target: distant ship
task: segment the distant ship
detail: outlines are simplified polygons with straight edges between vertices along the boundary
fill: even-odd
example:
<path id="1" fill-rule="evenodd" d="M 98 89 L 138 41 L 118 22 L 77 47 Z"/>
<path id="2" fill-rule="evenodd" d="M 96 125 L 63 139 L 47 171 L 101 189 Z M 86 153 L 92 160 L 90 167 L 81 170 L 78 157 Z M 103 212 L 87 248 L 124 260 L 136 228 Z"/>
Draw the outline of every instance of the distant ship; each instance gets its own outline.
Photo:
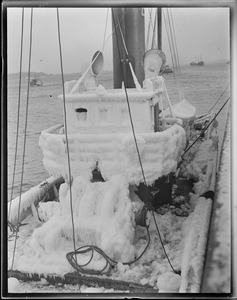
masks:
<path id="1" fill-rule="evenodd" d="M 42 86 L 43 85 L 43 81 L 40 79 L 35 78 L 30 81 L 30 86 L 34 87 L 37 86 Z"/>
<path id="2" fill-rule="evenodd" d="M 42 79 L 36 77 L 36 73 L 35 76 L 32 80 L 31 78 L 30 85 L 32 87 L 42 86 L 43 84 L 43 83 Z"/>
<path id="3" fill-rule="evenodd" d="M 173 69 L 170 67 L 168 66 L 170 65 L 165 65 L 164 69 L 163 67 L 162 73 L 166 73 L 165 74 L 169 73 L 173 73 Z"/>
<path id="4" fill-rule="evenodd" d="M 197 57 L 195 57 L 195 61 L 191 62 L 190 65 L 191 66 L 204 66 L 204 62 L 201 58 L 201 56 L 199 60 L 198 61 Z"/>

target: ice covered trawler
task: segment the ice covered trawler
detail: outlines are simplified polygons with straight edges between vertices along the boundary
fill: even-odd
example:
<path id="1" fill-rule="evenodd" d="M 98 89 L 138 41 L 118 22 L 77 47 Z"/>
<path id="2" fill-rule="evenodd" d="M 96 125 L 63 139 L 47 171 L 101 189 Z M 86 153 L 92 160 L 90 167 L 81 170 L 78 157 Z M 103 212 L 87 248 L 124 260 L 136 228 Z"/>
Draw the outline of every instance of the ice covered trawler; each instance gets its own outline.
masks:
<path id="1" fill-rule="evenodd" d="M 131 291 L 130 281 L 141 283 L 143 290 L 146 282 L 157 291 L 156 285 L 161 288 L 156 279 L 161 275 L 170 275 L 170 266 L 178 277 L 179 284 L 175 289 L 182 292 L 191 291 L 199 291 L 202 272 L 204 252 L 211 209 L 211 197 L 215 182 L 218 155 L 216 129 L 212 112 L 199 118 L 195 117 L 196 109 L 183 98 L 174 106 L 170 104 L 164 78 L 159 74 L 165 62 L 162 58 L 162 51 L 153 49 L 145 54 L 143 63 L 145 76 L 141 87 L 129 61 L 128 65 L 136 87 L 127 87 L 125 83 L 117 89 L 106 89 L 103 85 L 97 84 L 97 75 L 102 71 L 103 59 L 101 52 L 96 52 L 91 64 L 78 81 L 65 82 L 64 93 L 59 97 L 64 103 L 64 124 L 51 127 L 41 133 L 39 142 L 43 155 L 43 164 L 51 177 L 37 186 L 9 202 L 8 224 L 10 231 L 8 254 L 10 275 L 14 271 L 41 276 L 46 274 L 49 281 L 51 277 L 63 278 L 63 282 L 71 283 L 75 269 L 80 272 L 74 282 L 89 284 L 88 275 L 103 274 L 102 278 L 96 278 L 96 284 L 104 284 L 121 278 L 119 273 L 126 273 L 127 288 Z M 187 177 L 195 179 L 194 192 L 188 199 L 189 212 L 184 219 L 181 215 L 173 215 L 175 202 L 167 208 L 163 219 L 156 209 L 157 200 L 160 206 L 171 197 L 172 176 L 179 171 Z M 156 222 L 156 217 L 160 219 L 163 231 L 175 233 L 166 235 L 172 254 L 172 259 L 175 269 L 171 265 L 167 267 L 167 255 Z M 140 268 L 130 266 L 146 253 L 142 258 Z M 164 109 L 164 93 L 167 97 L 168 108 Z M 195 146 L 189 151 L 188 141 Z M 184 202 L 177 202 L 179 207 L 184 206 Z M 111 273 L 110 265 L 117 266 Z M 149 220 L 149 212 L 152 212 L 153 219 Z M 164 197 L 162 193 L 168 188 L 168 192 Z M 25 226 L 19 227 L 24 219 Z M 17 252 L 14 244 L 17 240 Z M 138 278 L 130 277 L 139 274 Z M 130 273 L 130 267 L 135 271 Z M 81 273 L 88 273 L 85 277 Z M 177 168 L 182 159 L 182 164 Z M 208 196 L 203 196 L 206 191 Z M 180 234 L 184 231 L 184 237 Z"/>
<path id="2" fill-rule="evenodd" d="M 96 53 L 97 57 L 96 64 L 91 66 L 92 74 L 88 73 L 78 81 L 65 82 L 65 99 L 67 116 L 66 121 L 66 126 L 55 126 L 42 132 L 40 139 L 40 146 L 44 155 L 43 162 L 49 174 L 55 177 L 62 177 L 66 180 L 59 188 L 59 208 L 49 220 L 33 234 L 36 252 L 40 248 L 49 246 L 44 244 L 45 236 L 49 235 L 54 239 L 59 236 L 70 237 L 71 231 L 70 196 L 72 198 L 76 240 L 86 244 L 96 245 L 114 260 L 123 262 L 130 261 L 135 257 L 134 241 L 136 222 L 139 222 L 145 202 L 140 199 L 135 191 L 145 180 L 147 185 L 153 185 L 159 178 L 163 178 L 176 170 L 178 162 L 186 144 L 185 130 L 182 126 L 184 120 L 176 117 L 160 117 L 156 112 L 156 105 L 162 101 L 162 95 L 164 91 L 164 78 L 158 74 L 163 61 L 154 49 L 145 62 L 145 78 L 142 89 L 138 84 L 135 88 L 106 89 L 101 85 L 97 86 L 94 73 L 103 58 L 99 52 Z M 56 235 L 52 237 L 52 229 L 54 221 L 57 220 Z M 69 173 L 68 160 L 70 160 L 70 175 Z M 47 207 L 47 203 L 40 208 Z M 131 122 L 134 128 L 132 132 Z M 195 116 L 191 114 L 188 118 Z"/>
<path id="3" fill-rule="evenodd" d="M 162 104 L 162 97 L 165 87 L 163 77 L 158 74 L 163 63 L 158 50 L 151 50 L 144 60 L 145 79 L 142 88 L 136 81 L 136 88 L 105 89 L 102 85 L 97 85 L 96 78 L 103 63 L 103 57 L 100 52 L 96 52 L 91 69 L 91 73 L 87 71 L 78 81 L 65 82 L 65 95 L 58 96 L 65 99 L 67 117 L 64 125 L 60 125 L 44 130 L 41 134 L 39 143 L 43 154 L 43 163 L 49 174 L 56 178 L 63 178 L 63 182 L 59 188 L 58 202 L 40 202 L 38 210 L 39 219 L 44 222 L 41 226 L 34 231 L 31 238 L 30 245 L 39 256 L 44 256 L 51 252 L 55 252 L 64 240 L 63 245 L 68 244 L 68 250 L 72 249 L 72 244 L 73 235 L 71 218 L 73 213 L 74 223 L 74 233 L 76 241 L 83 245 L 95 245 L 102 249 L 107 255 L 116 261 L 127 262 L 135 259 L 135 229 L 137 224 L 147 225 L 148 212 L 145 208 L 146 199 L 142 197 L 144 182 L 148 186 L 152 186 L 161 178 L 166 178 L 170 173 L 175 172 L 182 153 L 186 145 L 186 134 L 182 125 L 189 119 L 195 117 L 195 110 L 192 110 L 180 117 L 176 117 L 170 106 L 170 116 L 161 115 L 157 106 Z M 12 224 L 18 218 L 12 207 L 11 220 Z M 25 210 L 23 204 L 20 210 Z"/>

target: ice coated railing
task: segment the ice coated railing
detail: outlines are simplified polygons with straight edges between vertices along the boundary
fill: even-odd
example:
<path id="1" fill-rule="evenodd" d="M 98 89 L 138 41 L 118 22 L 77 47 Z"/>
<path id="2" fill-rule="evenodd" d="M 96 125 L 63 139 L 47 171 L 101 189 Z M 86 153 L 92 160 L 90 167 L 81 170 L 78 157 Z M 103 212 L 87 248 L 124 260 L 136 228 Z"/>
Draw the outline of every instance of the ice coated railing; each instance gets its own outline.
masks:
<path id="1" fill-rule="evenodd" d="M 111 134 L 72 134 L 68 135 L 70 164 L 71 166 L 71 174 L 73 178 L 80 176 L 90 177 L 93 170 L 98 167 L 104 179 L 107 180 L 116 174 L 125 176 L 130 184 L 139 184 L 143 179 L 136 148 L 133 135 L 130 133 L 113 133 Z M 137 142 L 147 182 L 152 184 L 157 178 L 168 174 L 176 169 L 177 163 L 186 143 L 185 132 L 183 128 L 175 124 L 163 132 L 149 133 L 140 133 L 136 135 Z M 64 134 L 58 134 L 61 126 L 55 126 L 44 131 L 41 134 L 39 143 L 43 153 L 43 164 L 50 175 L 68 178 L 68 171 L 66 139 Z"/>
<path id="2" fill-rule="evenodd" d="M 94 92 L 100 86 L 95 86 L 88 80 L 85 82 L 82 81 L 80 85 L 75 88 L 76 84 L 77 84 L 77 80 L 73 80 L 65 82 L 65 93 L 73 95 L 73 94 L 88 91 Z M 138 93 L 142 93 L 145 90 L 150 90 L 155 92 L 164 90 L 163 88 L 164 78 L 161 76 L 155 76 L 157 77 L 145 79 L 143 83 L 143 89 L 135 89 Z M 121 89 L 124 89 L 124 85 L 122 85 Z M 74 89 L 74 93 L 70 93 L 73 91 Z M 114 89 L 116 90 L 114 91 L 118 90 L 120 89 Z"/>

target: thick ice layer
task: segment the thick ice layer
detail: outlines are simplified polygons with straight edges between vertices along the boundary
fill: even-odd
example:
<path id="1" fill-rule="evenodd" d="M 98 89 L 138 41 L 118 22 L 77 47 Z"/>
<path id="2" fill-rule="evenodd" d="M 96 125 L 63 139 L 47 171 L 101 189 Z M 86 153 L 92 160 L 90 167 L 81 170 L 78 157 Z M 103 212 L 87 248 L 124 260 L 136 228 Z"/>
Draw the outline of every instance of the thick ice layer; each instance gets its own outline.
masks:
<path id="1" fill-rule="evenodd" d="M 20 222 L 27 216 L 30 209 L 34 209 L 34 206 L 37 206 L 40 200 L 41 201 L 45 198 L 47 198 L 49 193 L 50 193 L 50 190 L 54 188 L 56 184 L 61 184 L 59 183 L 63 182 L 63 178 L 57 178 L 51 177 L 47 179 L 47 180 L 32 188 L 27 191 L 20 196 L 8 202 L 8 219 L 12 224 L 16 225 Z M 56 194 L 55 197 L 56 199 Z M 19 216 L 19 221 L 18 219 Z"/>
<path id="2" fill-rule="evenodd" d="M 96 245 L 102 249 L 105 253 L 115 260 L 126 262 L 134 259 L 134 246 L 133 246 L 135 230 L 134 217 L 134 206 L 129 196 L 128 183 L 120 176 L 116 176 L 107 182 L 101 182 L 93 183 L 82 177 L 75 178 L 72 185 L 72 207 L 75 230 L 75 235 L 76 245 L 80 242 L 84 245 Z M 65 240 L 72 242 L 73 238 L 70 193 L 69 187 L 66 183 L 61 185 L 60 190 L 60 201 L 59 205 L 55 206 L 55 211 L 48 221 L 34 231 L 30 244 L 38 256 L 43 256 L 55 251 Z"/>
<path id="3" fill-rule="evenodd" d="M 187 101 L 188 100 L 183 99 L 183 100 L 177 103 L 172 106 L 172 109 L 174 116 L 183 120 L 187 120 L 192 119 L 196 116 L 196 108 Z M 171 116 L 169 107 L 168 107 L 163 113 L 166 117 Z"/>
<path id="4" fill-rule="evenodd" d="M 143 178 L 133 134 L 131 133 L 114 133 L 112 134 L 72 134 L 68 137 L 71 171 L 73 177 L 81 176 L 91 178 L 93 170 L 98 166 L 104 179 L 108 180 L 116 175 L 120 175 L 125 178 L 128 183 L 133 184 L 138 184 L 143 181 Z M 185 130 L 180 126 L 176 124 L 162 132 L 136 134 L 136 138 L 143 167 L 147 183 L 151 184 L 158 178 L 176 170 L 178 160 L 185 146 Z M 58 176 L 62 175 L 64 178 L 68 178 L 68 171 L 65 134 L 55 134 L 57 127 L 54 127 L 42 132 L 40 139 L 40 144 L 44 157 L 43 162 L 45 167 L 51 175 Z"/>

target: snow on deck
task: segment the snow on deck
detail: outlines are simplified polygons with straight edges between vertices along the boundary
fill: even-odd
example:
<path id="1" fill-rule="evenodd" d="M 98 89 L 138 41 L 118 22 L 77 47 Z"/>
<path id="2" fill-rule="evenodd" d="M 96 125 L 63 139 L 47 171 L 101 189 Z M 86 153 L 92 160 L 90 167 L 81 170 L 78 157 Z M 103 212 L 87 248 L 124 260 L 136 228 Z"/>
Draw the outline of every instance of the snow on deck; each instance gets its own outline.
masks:
<path id="1" fill-rule="evenodd" d="M 212 222 L 210 229 L 209 240 L 207 250 L 207 255 L 202 288 L 202 292 L 217 293 L 231 293 L 231 212 L 230 185 L 231 181 L 230 174 L 230 140 L 231 136 L 230 131 L 230 117 L 227 124 L 225 139 L 224 140 L 216 188 L 216 194 L 214 202 Z M 236 204 L 233 208 L 236 216 Z"/>

